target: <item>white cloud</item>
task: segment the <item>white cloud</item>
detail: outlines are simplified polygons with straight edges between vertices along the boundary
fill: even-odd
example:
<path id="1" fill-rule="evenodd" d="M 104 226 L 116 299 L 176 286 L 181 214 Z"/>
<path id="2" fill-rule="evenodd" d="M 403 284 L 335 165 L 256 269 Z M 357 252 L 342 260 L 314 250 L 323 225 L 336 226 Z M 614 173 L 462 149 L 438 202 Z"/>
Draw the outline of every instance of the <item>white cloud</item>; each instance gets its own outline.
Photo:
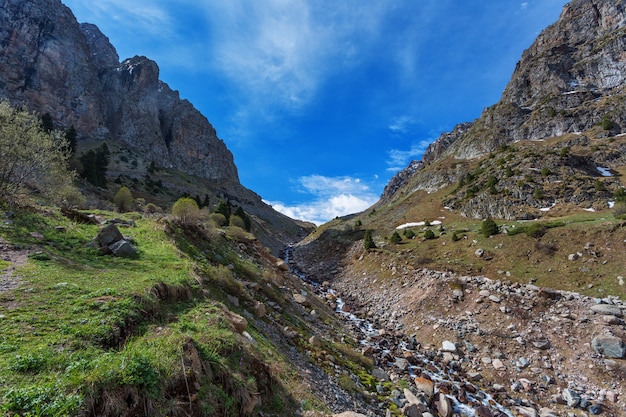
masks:
<path id="1" fill-rule="evenodd" d="M 289 205 L 282 202 L 267 202 L 276 210 L 290 217 L 315 223 L 319 225 L 334 218 L 363 211 L 378 201 L 378 196 L 371 191 L 370 187 L 357 178 L 347 177 L 327 177 L 319 175 L 304 176 L 298 180 L 300 191 L 312 195 L 312 200 L 299 204 Z"/>
<path id="2" fill-rule="evenodd" d="M 402 134 L 410 132 L 410 127 L 416 124 L 416 122 L 413 117 L 409 116 L 401 116 L 393 118 L 389 126 L 388 126 L 391 131 L 395 133 L 402 133 Z"/>
<path id="3" fill-rule="evenodd" d="M 420 158 L 429 145 L 434 140 L 422 140 L 422 141 L 415 143 L 407 150 L 393 149 L 388 152 L 388 157 L 387 161 L 388 167 L 387 171 L 396 172 L 405 168 L 411 160 Z"/>
<path id="4" fill-rule="evenodd" d="M 81 0 L 64 0 L 64 2 L 81 20 L 90 22 L 103 21 L 115 22 L 111 27 L 119 27 L 123 28 L 136 27 L 139 31 L 148 33 L 154 37 L 164 39 L 174 35 L 174 23 L 168 11 L 157 2 L 149 0 L 135 0 L 131 2 L 124 0 L 100 0 L 96 2 Z"/>

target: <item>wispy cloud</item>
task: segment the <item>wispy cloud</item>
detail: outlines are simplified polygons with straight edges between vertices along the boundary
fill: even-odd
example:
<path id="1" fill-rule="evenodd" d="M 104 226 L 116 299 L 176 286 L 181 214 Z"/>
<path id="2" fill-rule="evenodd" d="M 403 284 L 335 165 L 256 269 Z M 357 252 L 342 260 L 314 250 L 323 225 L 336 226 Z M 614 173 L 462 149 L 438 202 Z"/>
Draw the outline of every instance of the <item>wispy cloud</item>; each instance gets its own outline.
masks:
<path id="1" fill-rule="evenodd" d="M 126 0 L 101 0 L 96 2 L 80 0 L 65 0 L 64 2 L 74 11 L 87 17 L 92 21 L 98 21 L 107 20 L 115 22 L 115 26 L 122 28 L 134 27 L 157 38 L 166 38 L 172 36 L 174 32 L 174 22 L 166 7 L 158 2 L 147 0 L 137 0 L 130 2 Z"/>
<path id="2" fill-rule="evenodd" d="M 360 179 L 349 177 L 327 177 L 319 175 L 301 177 L 298 181 L 298 188 L 300 192 L 310 194 L 313 198 L 307 202 L 295 205 L 289 205 L 282 202 L 268 202 L 278 211 L 290 217 L 312 222 L 319 225 L 334 218 L 363 211 L 372 205 L 378 200 L 378 196 L 372 192 L 371 188 Z"/>
<path id="3" fill-rule="evenodd" d="M 423 140 L 413 144 L 408 150 L 394 149 L 388 151 L 387 165 L 388 165 L 387 171 L 396 172 L 405 168 L 411 160 L 420 158 L 431 142 L 432 144 L 432 138 L 427 140 Z"/>
<path id="4" fill-rule="evenodd" d="M 409 132 L 411 127 L 417 123 L 413 117 L 404 115 L 405 116 L 394 117 L 388 127 L 394 133 L 399 133 L 404 134 Z"/>

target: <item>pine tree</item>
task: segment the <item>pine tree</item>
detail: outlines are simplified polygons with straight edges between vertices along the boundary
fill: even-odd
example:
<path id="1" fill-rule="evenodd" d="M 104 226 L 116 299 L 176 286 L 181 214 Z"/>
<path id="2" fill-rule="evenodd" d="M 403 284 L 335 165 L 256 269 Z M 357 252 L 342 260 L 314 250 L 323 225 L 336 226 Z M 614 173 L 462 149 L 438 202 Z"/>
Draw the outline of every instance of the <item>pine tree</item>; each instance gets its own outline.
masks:
<path id="1" fill-rule="evenodd" d="M 368 229 L 365 231 L 364 238 L 364 247 L 365 249 L 369 249 L 376 248 L 376 245 L 372 238 L 372 230 Z"/>

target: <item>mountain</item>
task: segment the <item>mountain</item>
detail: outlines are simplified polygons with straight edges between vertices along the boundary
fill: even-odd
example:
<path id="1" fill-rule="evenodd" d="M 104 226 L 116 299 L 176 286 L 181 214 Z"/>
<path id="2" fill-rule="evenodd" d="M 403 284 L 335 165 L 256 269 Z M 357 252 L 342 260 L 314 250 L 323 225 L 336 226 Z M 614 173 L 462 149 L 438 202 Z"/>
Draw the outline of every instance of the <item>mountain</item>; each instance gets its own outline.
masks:
<path id="1" fill-rule="evenodd" d="M 415 162 L 394 177 L 383 192 L 381 204 L 417 190 L 432 192 L 454 184 L 460 185 L 447 198 L 444 205 L 473 218 L 496 217 L 510 219 L 528 219 L 542 217 L 541 209 L 555 204 L 584 205 L 595 208 L 606 207 L 621 184 L 618 178 L 606 172 L 615 171 L 626 162 L 626 147 L 621 139 L 626 113 L 624 82 L 626 75 L 626 62 L 622 54 L 626 44 L 625 7 L 621 1 L 573 1 L 565 6 L 558 21 L 544 30 L 524 53 L 498 103 L 486 109 L 476 121 L 457 125 L 453 131 L 443 134 L 427 148 L 417 170 Z M 492 157 L 493 161 L 476 162 L 486 156 Z M 565 185 L 554 187 L 555 183 L 564 181 Z"/>
<path id="2" fill-rule="evenodd" d="M 326 282 L 345 303 L 344 310 L 383 331 L 384 336 L 363 337 L 377 349 L 392 353 L 382 363 L 389 366 L 389 376 L 422 386 L 429 377 L 454 404 L 469 404 L 469 415 L 549 416 L 582 413 L 620 416 L 625 414 L 612 390 L 623 390 L 626 331 L 622 317 L 626 307 L 623 300 L 626 259 L 622 256 L 626 240 L 626 191 L 623 180 L 626 169 L 626 89 L 626 2 L 610 0 L 574 0 L 565 6 L 557 22 L 545 29 L 523 54 L 499 102 L 485 109 L 479 119 L 458 125 L 431 144 L 420 161 L 413 161 L 389 181 L 379 201 L 364 212 L 334 220 L 321 226 L 293 249 L 299 269 L 316 282 Z M 507 408 L 487 411 L 476 405 L 474 384 L 489 388 L 489 394 Z M 416 345 L 425 353 L 417 361 L 423 370 L 407 378 L 402 369 L 402 357 L 414 364 L 417 356 L 405 350 Z M 612 353 L 597 346 L 606 337 L 622 349 Z M 445 404 L 437 407 L 438 415 L 447 415 Z M 390 341 L 385 336 L 404 338 L 404 342 Z M 432 359 L 441 361 L 433 368 L 428 361 Z M 440 376 L 453 371 L 453 378 Z"/>
<path id="3" fill-rule="evenodd" d="M 71 11 L 58 0 L 7 0 L 0 9 L 0 97 L 42 115 L 49 114 L 56 128 L 66 129 L 73 125 L 78 133 L 79 152 L 105 140 L 114 152 L 109 176 L 134 186 L 148 175 L 147 169 L 152 165 L 159 169 L 183 173 L 194 178 L 191 188 L 173 181 L 170 174 L 149 180 L 162 184 L 174 194 L 160 200 L 164 206 L 183 193 L 213 196 L 214 203 L 219 198 L 227 199 L 241 206 L 255 217 L 260 238 L 277 253 L 287 242 L 299 240 L 311 226 L 299 224 L 273 210 L 257 195 L 240 184 L 233 156 L 206 117 L 160 79 L 158 64 L 145 57 L 137 56 L 120 61 L 115 48 L 94 24 L 78 24 Z M 135 163 L 125 169 L 115 160 L 128 158 L 131 152 Z"/>

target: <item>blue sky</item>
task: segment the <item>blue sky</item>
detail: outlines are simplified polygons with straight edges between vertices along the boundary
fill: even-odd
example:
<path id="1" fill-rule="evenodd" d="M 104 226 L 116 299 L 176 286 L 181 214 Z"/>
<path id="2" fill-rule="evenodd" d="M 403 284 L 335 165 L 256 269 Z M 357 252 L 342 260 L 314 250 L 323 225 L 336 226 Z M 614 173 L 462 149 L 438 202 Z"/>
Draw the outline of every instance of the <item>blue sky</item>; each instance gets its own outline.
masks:
<path id="1" fill-rule="evenodd" d="M 81 22 L 95 23 L 110 39 L 122 59 L 142 54 L 158 62 L 161 79 L 187 99 L 208 118 L 234 155 L 242 184 L 258 193 L 263 199 L 291 217 L 322 223 L 335 217 L 364 210 L 377 201 L 389 179 L 413 159 L 419 159 L 426 146 L 455 125 L 479 117 L 483 109 L 497 102 L 523 50 L 529 47 L 541 30 L 557 19 L 566 0 L 132 0 L 63 0 Z"/>

